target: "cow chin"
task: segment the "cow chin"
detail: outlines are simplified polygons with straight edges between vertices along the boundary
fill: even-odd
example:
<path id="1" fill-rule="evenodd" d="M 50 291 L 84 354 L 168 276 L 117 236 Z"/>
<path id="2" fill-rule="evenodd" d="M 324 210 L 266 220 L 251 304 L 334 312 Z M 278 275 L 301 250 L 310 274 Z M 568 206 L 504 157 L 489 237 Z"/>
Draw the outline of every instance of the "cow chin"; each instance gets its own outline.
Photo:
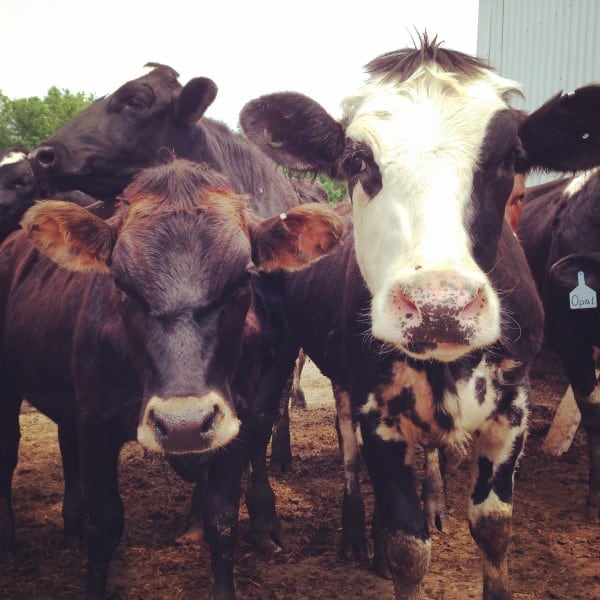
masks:
<path id="1" fill-rule="evenodd" d="M 216 392 L 212 391 L 200 397 L 193 396 L 162 398 L 155 396 L 150 399 L 143 412 L 137 431 L 137 439 L 148 450 L 159 453 L 175 454 L 200 453 L 209 452 L 224 446 L 233 440 L 239 432 L 240 422 L 225 398 Z"/>

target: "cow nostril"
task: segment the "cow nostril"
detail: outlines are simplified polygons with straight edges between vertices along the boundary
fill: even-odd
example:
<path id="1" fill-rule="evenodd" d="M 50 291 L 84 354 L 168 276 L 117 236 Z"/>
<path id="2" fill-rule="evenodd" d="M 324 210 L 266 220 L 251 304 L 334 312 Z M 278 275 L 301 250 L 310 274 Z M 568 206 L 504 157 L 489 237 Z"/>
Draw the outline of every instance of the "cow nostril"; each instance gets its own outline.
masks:
<path id="1" fill-rule="evenodd" d="M 148 419 L 152 424 L 155 429 L 160 436 L 164 437 L 168 437 L 168 429 L 161 419 L 156 415 L 154 410 L 150 410 L 148 414 Z"/>
<path id="2" fill-rule="evenodd" d="M 486 301 L 485 297 L 485 293 L 483 289 L 479 288 L 476 293 L 472 300 L 471 300 L 461 309 L 460 314 L 461 317 L 466 318 L 474 317 L 478 315 L 483 307 Z"/>
<path id="3" fill-rule="evenodd" d="M 215 404 L 211 413 L 207 413 L 207 414 L 200 427 L 200 432 L 204 434 L 208 432 L 213 427 L 219 411 L 219 407 Z"/>
<path id="4" fill-rule="evenodd" d="M 53 166 L 55 162 L 56 157 L 54 149 L 50 147 L 43 147 L 36 150 L 32 153 L 32 158 L 36 161 L 38 165 L 44 168 L 49 168 Z"/>

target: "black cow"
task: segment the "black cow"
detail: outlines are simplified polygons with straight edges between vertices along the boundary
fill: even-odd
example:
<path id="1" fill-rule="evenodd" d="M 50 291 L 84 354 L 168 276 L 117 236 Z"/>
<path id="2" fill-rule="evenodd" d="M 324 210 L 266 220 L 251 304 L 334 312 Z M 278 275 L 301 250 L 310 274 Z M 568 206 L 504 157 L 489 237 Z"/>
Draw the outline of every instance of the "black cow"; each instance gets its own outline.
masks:
<path id="1" fill-rule="evenodd" d="M 27 159 L 28 149 L 22 146 L 16 146 L 7 149 L 0 153 L 0 240 L 4 239 L 13 231 L 18 228 L 19 220 L 26 210 L 32 205 L 37 193 L 37 184 L 31 164 Z"/>
<path id="2" fill-rule="evenodd" d="M 204 77 L 193 78 L 184 87 L 178 82 L 178 73 L 168 66 L 151 63 L 152 70 L 144 76 L 126 83 L 111 94 L 95 101 L 32 151 L 29 156 L 43 190 L 50 192 L 77 189 L 103 200 L 113 200 L 138 171 L 154 163 L 160 150 L 165 148 L 180 157 L 207 164 L 226 175 L 237 193 L 250 194 L 251 208 L 260 216 L 272 216 L 303 201 L 326 200 L 326 195 L 320 187 L 312 182 L 297 180 L 293 182 L 251 143 L 243 137 L 232 133 L 225 125 L 202 116 L 216 96 L 217 88 L 213 81 Z"/>
<path id="3" fill-rule="evenodd" d="M 507 103 L 517 84 L 500 77 L 479 59 L 442 48 L 425 37 L 420 48 L 392 52 L 374 59 L 367 67 L 370 77 L 364 86 L 344 101 L 344 117 L 339 124 L 311 99 L 296 93 L 271 94 L 250 102 L 241 113 L 242 128 L 264 151 L 289 168 L 324 171 L 346 180 L 353 203 L 353 236 L 335 255 L 298 277 L 290 277 L 286 306 L 296 324 L 296 340 L 325 374 L 346 390 L 354 421 L 362 440 L 362 451 L 374 488 L 378 528 L 398 598 L 416 598 L 429 562 L 431 540 L 415 486 L 412 465 L 415 445 L 440 446 L 459 452 L 471 441 L 473 446 L 473 482 L 468 513 L 471 532 L 483 555 L 483 596 L 487 599 L 510 599 L 506 557 L 510 535 L 514 470 L 525 443 L 529 405 L 529 366 L 542 342 L 543 310 L 520 246 L 504 218 L 505 203 L 513 185 L 515 170 L 524 171 L 535 165 L 569 170 L 593 165 L 596 158 L 578 130 L 597 109 L 559 95 L 524 121 Z M 582 93 L 600 99 L 600 87 L 591 87 Z"/>
<path id="4" fill-rule="evenodd" d="M 29 150 L 23 146 L 15 146 L 0 153 L 0 241 L 4 240 L 12 231 L 18 229 L 20 220 L 23 215 L 39 196 L 40 192 L 37 178 L 34 173 L 31 162 L 27 158 Z M 69 190 L 55 195 L 54 197 L 84 206 L 100 216 L 107 217 L 112 213 L 113 203 L 104 203 L 82 192 L 75 190 Z"/>
<path id="5" fill-rule="evenodd" d="M 587 517 L 594 521 L 600 520 L 600 390 L 595 371 L 594 348 L 600 347 L 600 315 L 596 297 L 600 290 L 600 173 L 596 168 L 569 179 L 563 179 L 529 189 L 517 232 L 540 292 L 546 315 L 546 340 L 557 353 L 574 392 L 588 440 L 590 461 L 589 490 L 586 506 Z"/>
<path id="6" fill-rule="evenodd" d="M 85 513 L 90 521 L 87 530 L 88 557 L 87 596 L 104 597 L 108 563 L 123 531 L 123 509 L 117 486 L 117 462 L 120 449 L 127 440 L 138 439 L 148 450 L 174 456 L 194 454 L 207 471 L 203 509 L 205 534 L 211 553 L 215 598 L 234 598 L 233 555 L 242 471 L 247 463 L 257 415 L 254 404 L 258 372 L 265 347 L 253 269 L 298 269 L 328 253 L 341 237 L 343 222 L 321 204 L 306 204 L 262 221 L 249 210 L 247 197 L 236 195 L 225 178 L 205 165 L 177 160 L 141 172 L 122 194 L 122 205 L 114 217 L 107 222 L 72 204 L 50 201 L 37 204 L 24 216 L 23 231 L 14 232 L 0 247 L 0 438 L 0 549 L 14 547 L 14 524 L 11 505 L 11 478 L 17 459 L 20 403 L 23 396 L 58 424 L 67 490 L 63 514 L 66 534 L 79 535 Z M 77 496 L 80 472 L 85 506 Z"/>

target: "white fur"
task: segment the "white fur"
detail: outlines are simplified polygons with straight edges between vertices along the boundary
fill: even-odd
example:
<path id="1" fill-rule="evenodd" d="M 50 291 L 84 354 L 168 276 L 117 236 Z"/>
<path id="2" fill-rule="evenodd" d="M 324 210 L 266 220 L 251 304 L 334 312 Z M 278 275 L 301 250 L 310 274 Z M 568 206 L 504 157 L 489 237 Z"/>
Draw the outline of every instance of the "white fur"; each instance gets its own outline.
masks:
<path id="1" fill-rule="evenodd" d="M 0 160 L 0 167 L 19 162 L 26 159 L 27 157 L 25 153 L 18 151 L 11 151 Z"/>
<path id="2" fill-rule="evenodd" d="M 470 348 L 491 344 L 499 337 L 499 301 L 486 275 L 481 272 L 473 259 L 465 224 L 478 157 L 488 124 L 497 111 L 507 108 L 504 97 L 517 87 L 514 83 L 483 71 L 478 81 L 462 81 L 433 67 L 420 69 L 405 82 L 387 82 L 376 76 L 356 94 L 345 101 L 346 134 L 353 140 L 366 143 L 371 149 L 382 176 L 382 190 L 372 199 L 358 184 L 353 191 L 354 227 L 358 264 L 373 297 L 372 318 L 374 336 L 406 349 L 404 336 L 393 328 L 394 318 L 390 306 L 390 295 L 399 282 L 411 278 L 416 270 L 453 272 L 484 291 L 487 302 L 476 337 L 471 341 Z M 452 361 L 466 351 L 459 349 L 447 356 L 429 356 Z"/>
<path id="3" fill-rule="evenodd" d="M 600 167 L 596 167 L 596 168 L 583 172 L 572 178 L 568 185 L 564 188 L 564 195 L 570 198 L 577 193 L 600 171 Z"/>

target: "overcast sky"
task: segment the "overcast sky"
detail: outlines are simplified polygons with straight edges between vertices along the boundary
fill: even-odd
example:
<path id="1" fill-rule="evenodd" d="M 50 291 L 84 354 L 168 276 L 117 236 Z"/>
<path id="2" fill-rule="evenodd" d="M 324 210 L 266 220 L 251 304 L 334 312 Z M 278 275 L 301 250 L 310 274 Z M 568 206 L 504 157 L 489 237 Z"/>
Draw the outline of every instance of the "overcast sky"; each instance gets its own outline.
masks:
<path id="1" fill-rule="evenodd" d="M 339 114 L 339 100 L 362 80 L 364 64 L 381 53 L 412 45 L 411 36 L 426 29 L 431 38 L 436 35 L 448 47 L 475 54 L 477 43 L 478 0 L 307 0 L 301 1 L 269 0 L 229 1 L 169 0 L 159 3 L 146 0 L 0 0 L 0 91 L 10 98 L 44 96 L 50 86 L 100 95 L 111 92 L 126 81 L 142 74 L 144 63 L 151 61 L 168 64 L 179 72 L 182 84 L 197 76 L 211 77 L 220 88 L 217 98 L 206 114 L 235 127 L 239 111 L 247 100 L 268 92 L 287 90 L 300 91 L 316 99 L 335 115 Z"/>

